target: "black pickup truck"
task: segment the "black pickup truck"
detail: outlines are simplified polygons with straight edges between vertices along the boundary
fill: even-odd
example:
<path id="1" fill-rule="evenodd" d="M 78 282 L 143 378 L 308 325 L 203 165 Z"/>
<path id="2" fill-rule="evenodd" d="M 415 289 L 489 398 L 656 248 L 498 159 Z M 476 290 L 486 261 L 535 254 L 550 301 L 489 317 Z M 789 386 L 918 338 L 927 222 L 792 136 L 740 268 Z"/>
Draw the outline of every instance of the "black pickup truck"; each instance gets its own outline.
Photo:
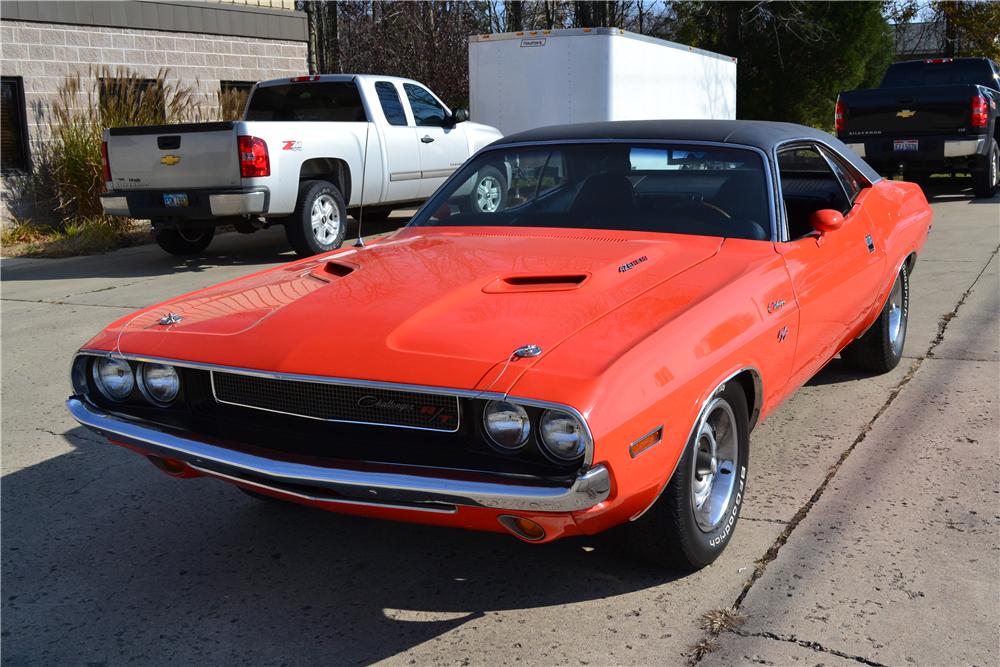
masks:
<path id="1" fill-rule="evenodd" d="M 907 180 L 924 183 L 932 173 L 972 173 L 975 196 L 992 197 L 997 192 L 1000 169 L 1000 108 L 1000 67 L 988 58 L 940 58 L 893 63 L 888 69 L 879 88 L 841 92 L 836 103 L 835 124 L 838 138 L 848 144 L 879 172 L 887 176 L 902 173 Z"/>

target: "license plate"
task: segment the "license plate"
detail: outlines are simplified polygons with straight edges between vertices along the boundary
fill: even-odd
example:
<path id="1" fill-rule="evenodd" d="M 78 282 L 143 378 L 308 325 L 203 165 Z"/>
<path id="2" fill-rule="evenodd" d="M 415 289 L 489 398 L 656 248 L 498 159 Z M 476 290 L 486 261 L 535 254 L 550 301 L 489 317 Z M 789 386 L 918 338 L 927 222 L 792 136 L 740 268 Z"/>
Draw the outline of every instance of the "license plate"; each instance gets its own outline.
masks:
<path id="1" fill-rule="evenodd" d="M 162 195 L 164 204 L 167 207 L 187 207 L 189 204 L 187 193 L 166 193 Z"/>
<path id="2" fill-rule="evenodd" d="M 918 140 L 894 140 L 894 150 L 897 152 L 915 152 L 919 150 L 919 144 Z"/>

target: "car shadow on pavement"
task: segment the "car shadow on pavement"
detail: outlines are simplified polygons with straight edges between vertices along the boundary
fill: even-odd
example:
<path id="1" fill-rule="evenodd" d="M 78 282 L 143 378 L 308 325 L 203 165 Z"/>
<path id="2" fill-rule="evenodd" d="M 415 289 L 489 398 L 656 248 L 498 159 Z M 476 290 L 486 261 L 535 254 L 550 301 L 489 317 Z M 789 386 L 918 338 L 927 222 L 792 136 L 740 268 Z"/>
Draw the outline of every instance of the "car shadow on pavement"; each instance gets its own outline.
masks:
<path id="1" fill-rule="evenodd" d="M 861 371 L 837 357 L 833 359 L 814 376 L 805 383 L 805 387 L 813 387 L 851 382 L 880 376 L 880 373 Z"/>
<path id="2" fill-rule="evenodd" d="M 615 596 L 660 585 L 680 577 L 623 557 L 600 540 L 573 538 L 542 545 L 527 545 L 509 536 L 369 520 L 252 499 L 226 484 L 211 479 L 171 480 L 134 453 L 110 445 L 78 426 L 65 435 L 73 451 L 5 476 L 2 484 L 4 663 L 160 662 L 217 664 L 251 660 L 257 664 L 333 664 L 368 663 L 391 657 L 497 611 L 545 607 Z M 510 627 L 511 642 L 519 632 L 549 632 L 549 627 Z"/>

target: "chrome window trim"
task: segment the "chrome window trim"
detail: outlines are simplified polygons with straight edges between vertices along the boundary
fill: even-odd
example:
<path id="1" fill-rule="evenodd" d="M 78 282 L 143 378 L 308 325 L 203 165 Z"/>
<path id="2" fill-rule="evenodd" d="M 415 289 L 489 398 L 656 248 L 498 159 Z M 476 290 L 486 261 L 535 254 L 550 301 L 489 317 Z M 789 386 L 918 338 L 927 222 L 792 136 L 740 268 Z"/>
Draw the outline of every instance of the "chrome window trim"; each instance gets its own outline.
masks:
<path id="1" fill-rule="evenodd" d="M 778 153 L 790 144 L 813 144 L 823 147 L 841 158 L 856 174 L 861 183 L 867 183 L 867 187 L 873 186 L 882 179 L 872 181 L 853 166 L 852 162 L 831 145 L 818 137 L 802 137 L 786 139 L 775 143 L 772 148 L 771 155 L 775 178 L 777 202 L 781 202 L 780 226 L 777 231 L 776 238 L 783 243 L 789 241 L 787 217 L 783 202 L 783 194 L 780 187 L 780 171 L 778 159 Z M 818 151 L 824 159 L 828 159 L 822 151 Z M 834 177 L 840 180 L 834 171 Z M 848 197 L 849 201 L 853 204 L 853 200 Z"/>
<path id="2" fill-rule="evenodd" d="M 218 371 L 279 380 L 293 380 L 422 393 L 456 396 L 462 398 L 485 400 L 500 400 L 514 402 L 524 406 L 555 409 L 567 411 L 579 419 L 587 432 L 589 444 L 582 463 L 583 469 L 589 468 L 593 463 L 594 455 L 594 438 L 588 422 L 584 414 L 572 406 L 560 403 L 536 399 L 513 396 L 500 392 L 493 392 L 367 380 L 287 373 L 242 368 L 202 362 L 196 362 L 144 355 L 83 348 L 75 355 L 74 360 L 80 356 L 92 356 L 99 357 L 112 355 L 136 362 L 161 363 L 180 367 L 211 371 Z"/>
<path id="3" fill-rule="evenodd" d="M 457 403 L 456 408 L 458 419 L 455 429 L 438 429 L 423 427 L 377 422 L 372 422 L 316 417 L 304 414 L 272 409 L 241 403 L 223 400 L 217 394 L 215 384 L 215 370 L 208 370 L 210 383 L 213 398 L 217 403 L 277 414 L 285 415 L 330 423 L 343 423 L 350 424 L 433 432 L 440 433 L 455 433 L 460 430 L 462 418 L 461 413 L 461 405 Z M 272 379 L 279 379 L 286 381 L 309 382 L 305 380 L 298 380 L 287 378 L 268 378 Z M 343 386 L 358 386 L 329 382 L 313 382 L 317 384 L 339 384 Z M 241 373 L 231 373 L 239 375 L 250 375 Z M 442 392 L 435 392 L 440 396 Z M 420 392 L 430 394 L 431 392 Z"/>
<path id="4" fill-rule="evenodd" d="M 729 149 L 747 150 L 755 153 L 761 158 L 768 191 L 771 237 L 767 242 L 774 242 L 778 237 L 777 198 L 778 193 L 772 169 L 776 169 L 767 152 L 760 148 L 743 144 L 714 141 L 694 140 L 628 138 L 598 138 L 592 139 L 529 141 L 487 146 L 473 154 L 461 167 L 484 154 L 492 152 L 502 152 L 512 149 L 539 147 L 602 144 L 632 144 L 655 145 L 699 146 Z M 436 202 L 440 193 L 461 175 L 462 168 L 458 168 L 417 210 L 406 227 L 414 226 L 413 221 L 419 218 L 426 209 L 435 210 L 441 205 Z"/>

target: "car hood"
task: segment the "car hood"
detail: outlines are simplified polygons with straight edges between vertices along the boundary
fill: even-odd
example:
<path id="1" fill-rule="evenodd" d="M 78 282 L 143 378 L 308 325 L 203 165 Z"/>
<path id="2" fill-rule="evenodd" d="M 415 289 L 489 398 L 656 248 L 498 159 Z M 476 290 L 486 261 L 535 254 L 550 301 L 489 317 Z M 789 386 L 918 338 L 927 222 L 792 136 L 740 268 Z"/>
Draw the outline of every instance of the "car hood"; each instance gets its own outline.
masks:
<path id="1" fill-rule="evenodd" d="M 521 372 L 584 327 L 642 293 L 716 254 L 723 240 L 706 237 L 563 230 L 454 229 L 408 229 L 363 249 L 350 249 L 294 263 L 206 289 L 150 308 L 114 324 L 88 346 L 134 354 L 271 371 L 446 387 L 506 390 Z M 536 358 L 515 359 L 507 368 L 515 348 L 536 344 L 543 352 Z M 182 318 L 177 323 L 162 319 L 170 313 Z"/>

